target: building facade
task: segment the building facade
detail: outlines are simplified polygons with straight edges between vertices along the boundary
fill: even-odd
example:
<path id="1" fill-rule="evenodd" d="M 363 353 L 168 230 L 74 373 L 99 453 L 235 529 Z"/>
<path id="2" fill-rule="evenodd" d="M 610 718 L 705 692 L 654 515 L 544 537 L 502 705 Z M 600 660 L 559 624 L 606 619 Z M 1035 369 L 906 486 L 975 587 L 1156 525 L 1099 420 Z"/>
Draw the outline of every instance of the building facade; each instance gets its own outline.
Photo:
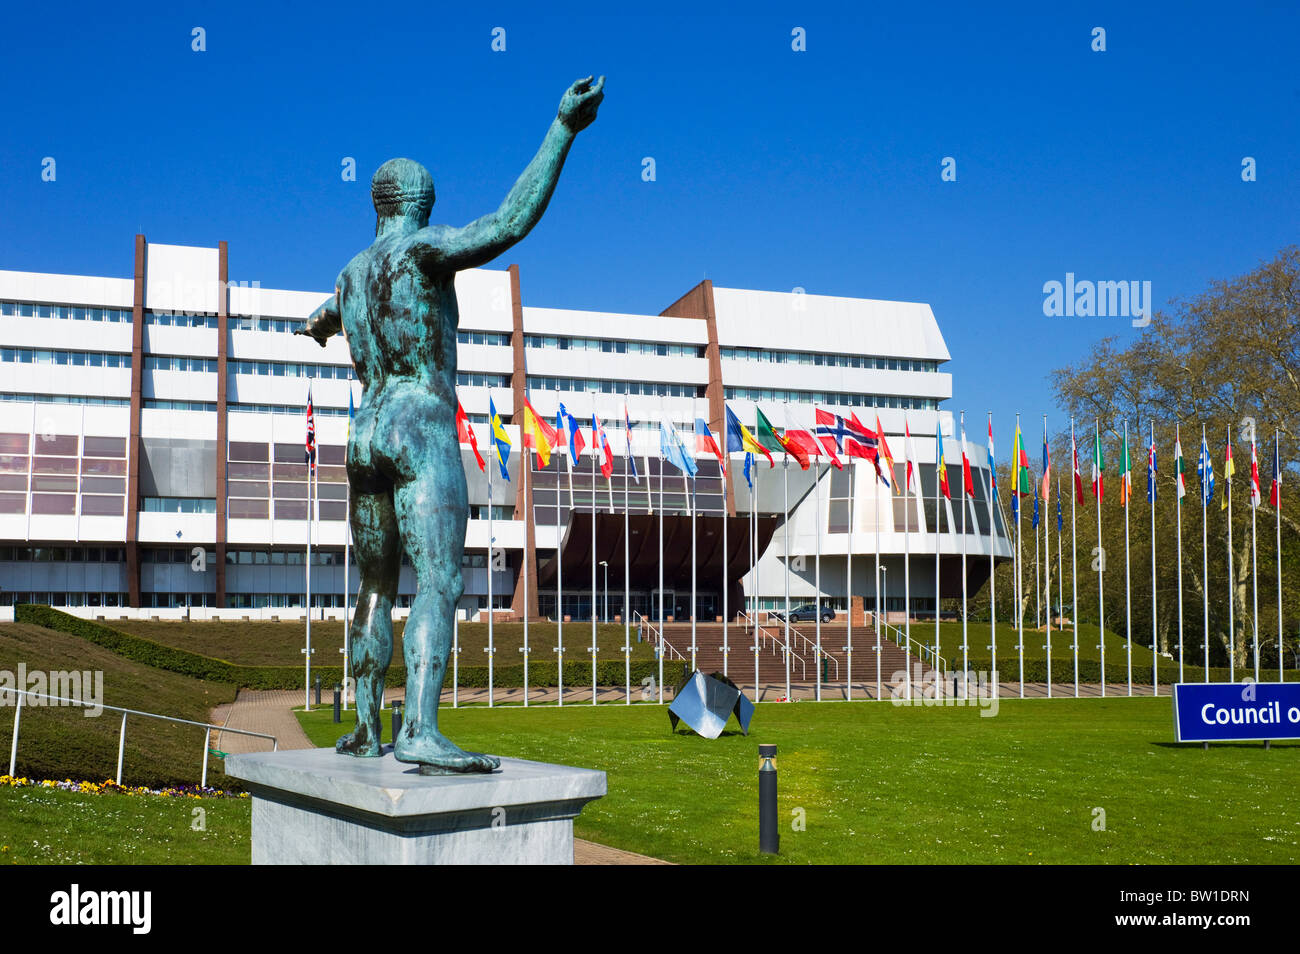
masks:
<path id="1" fill-rule="evenodd" d="M 905 576 L 915 615 L 934 612 L 936 550 L 942 596 L 960 595 L 962 554 L 971 591 L 988 575 L 990 558 L 1011 555 L 1000 515 L 990 537 L 986 453 L 981 442 L 967 442 L 977 498 L 963 516 L 958 493 L 935 533 L 936 432 L 942 434 L 951 488 L 961 488 L 961 450 L 950 411 L 949 354 L 930 307 L 919 304 L 697 286 L 654 316 L 525 307 L 517 267 L 459 273 L 458 394 L 486 453 L 489 400 L 499 410 L 515 450 L 507 462 L 510 480 L 490 486 L 467 445 L 457 448 L 466 471 L 471 511 L 463 557 L 466 619 L 490 605 L 535 615 L 589 618 L 594 606 L 589 576 L 538 590 L 538 569 L 552 561 L 577 508 L 607 514 L 696 513 L 709 533 L 708 516 L 790 513 L 743 581 L 744 600 L 772 608 L 821 594 L 833 607 L 876 598 L 876 555 L 880 553 L 882 601 L 902 613 Z M 336 616 L 357 584 L 356 567 L 347 567 L 346 413 L 362 397 L 342 334 L 324 347 L 292 333 L 330 293 L 285 291 L 229 279 L 227 249 L 154 245 L 137 235 L 132 278 L 0 271 L 0 606 L 30 600 L 93 614 L 302 615 L 310 566 L 312 606 Z M 897 463 L 892 491 L 865 461 L 838 469 L 825 458 L 806 471 L 779 458 L 743 476 L 743 456 L 731 455 L 726 478 L 712 455 L 698 454 L 699 475 L 691 482 L 659 459 L 660 421 L 672 421 L 690 446 L 696 417 L 722 441 L 726 406 L 752 429 L 758 408 L 779 428 L 813 428 L 815 407 L 882 425 Z M 562 402 L 589 434 L 593 413 L 602 421 L 614 453 L 615 471 L 607 480 L 586 454 L 571 468 L 561 452 L 543 469 L 533 457 L 525 482 L 518 427 L 525 397 L 550 421 Z M 308 388 L 314 404 L 318 463 L 310 521 L 304 442 Z M 617 565 L 604 567 L 594 612 L 623 612 L 623 584 Z M 721 614 L 722 582 L 700 579 L 694 608 L 700 618 Z M 910 430 L 922 499 L 903 496 L 904 429 Z M 651 612 L 659 593 L 645 588 L 629 595 L 629 610 Z M 690 612 L 679 584 L 666 598 L 670 613 Z M 404 567 L 398 605 L 408 606 L 415 580 Z"/>

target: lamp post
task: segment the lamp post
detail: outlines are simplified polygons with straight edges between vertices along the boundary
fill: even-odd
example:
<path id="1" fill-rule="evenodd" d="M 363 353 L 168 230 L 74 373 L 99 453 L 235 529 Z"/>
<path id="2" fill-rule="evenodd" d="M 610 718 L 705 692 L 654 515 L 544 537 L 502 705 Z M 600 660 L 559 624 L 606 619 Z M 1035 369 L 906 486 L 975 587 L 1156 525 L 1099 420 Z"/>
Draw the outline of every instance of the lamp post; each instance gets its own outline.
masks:
<path id="1" fill-rule="evenodd" d="M 603 614 L 604 622 L 609 623 L 608 588 L 608 561 L 601 560 L 599 565 L 603 567 L 604 577 L 604 599 L 603 597 L 604 607 Z"/>

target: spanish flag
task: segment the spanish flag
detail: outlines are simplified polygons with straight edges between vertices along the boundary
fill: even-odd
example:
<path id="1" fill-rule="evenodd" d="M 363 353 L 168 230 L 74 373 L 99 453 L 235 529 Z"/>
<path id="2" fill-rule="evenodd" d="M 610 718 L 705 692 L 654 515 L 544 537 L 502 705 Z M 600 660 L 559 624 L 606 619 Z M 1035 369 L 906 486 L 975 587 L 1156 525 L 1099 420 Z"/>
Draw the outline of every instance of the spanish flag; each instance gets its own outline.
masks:
<path id="1" fill-rule="evenodd" d="M 559 432 L 536 412 L 527 398 L 524 398 L 522 441 L 524 448 L 534 447 L 537 458 L 542 467 L 548 467 L 552 448 L 561 442 Z"/>

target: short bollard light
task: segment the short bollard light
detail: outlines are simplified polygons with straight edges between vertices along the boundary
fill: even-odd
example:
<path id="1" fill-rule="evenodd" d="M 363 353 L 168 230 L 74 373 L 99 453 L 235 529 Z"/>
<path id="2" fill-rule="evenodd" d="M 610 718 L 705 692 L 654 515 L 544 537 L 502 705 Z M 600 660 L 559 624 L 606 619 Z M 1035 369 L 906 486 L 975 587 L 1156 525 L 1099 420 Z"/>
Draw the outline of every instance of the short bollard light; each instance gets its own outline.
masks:
<path id="1" fill-rule="evenodd" d="M 321 703 L 321 678 L 319 674 L 317 674 L 314 681 L 315 691 L 315 703 L 318 707 Z"/>
<path id="2" fill-rule="evenodd" d="M 760 762 L 759 769 L 759 829 L 760 853 L 777 854 L 779 850 L 779 833 L 777 819 L 777 769 L 775 759 L 777 752 L 777 746 L 772 744 L 760 744 L 759 749 Z"/>
<path id="3" fill-rule="evenodd" d="M 391 703 L 391 717 L 392 739 L 395 744 L 402 727 L 403 719 L 403 701 L 394 699 Z"/>
<path id="4" fill-rule="evenodd" d="M 337 724 L 341 722 L 341 687 L 338 683 L 333 688 L 333 722 Z"/>

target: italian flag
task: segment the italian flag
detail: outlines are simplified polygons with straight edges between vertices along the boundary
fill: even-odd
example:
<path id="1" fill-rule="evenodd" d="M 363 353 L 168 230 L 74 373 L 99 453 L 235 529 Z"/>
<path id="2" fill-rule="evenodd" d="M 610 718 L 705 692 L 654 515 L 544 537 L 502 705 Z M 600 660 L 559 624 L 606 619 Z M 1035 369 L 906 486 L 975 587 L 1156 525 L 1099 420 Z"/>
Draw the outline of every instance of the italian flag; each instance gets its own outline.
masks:
<path id="1" fill-rule="evenodd" d="M 1125 434 L 1122 444 L 1122 452 L 1120 464 L 1120 475 L 1121 479 L 1120 496 L 1121 506 L 1126 507 L 1131 497 L 1131 463 L 1127 438 Z"/>

